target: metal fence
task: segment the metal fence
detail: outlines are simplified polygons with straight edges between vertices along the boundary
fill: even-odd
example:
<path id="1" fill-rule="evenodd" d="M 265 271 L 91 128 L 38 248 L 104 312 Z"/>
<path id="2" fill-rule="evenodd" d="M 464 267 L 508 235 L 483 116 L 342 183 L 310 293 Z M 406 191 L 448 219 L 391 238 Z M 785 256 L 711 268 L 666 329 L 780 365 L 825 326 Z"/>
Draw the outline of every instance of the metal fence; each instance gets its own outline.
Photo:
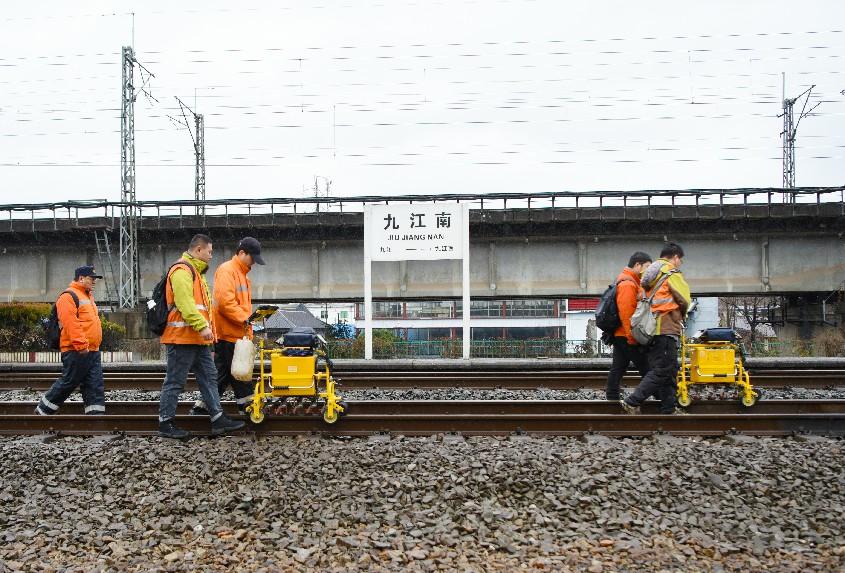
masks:
<path id="1" fill-rule="evenodd" d="M 19 351 L 17 352 L 0 352 L 0 363 L 42 363 L 49 364 L 56 363 L 61 363 L 61 353 L 56 351 Z M 101 363 L 116 363 L 133 362 L 134 357 L 132 351 L 105 351 L 101 352 Z"/>
<path id="2" fill-rule="evenodd" d="M 610 357 L 612 348 L 594 340 L 538 339 L 523 340 L 474 340 L 471 344 L 471 357 L 476 358 L 587 358 Z M 373 356 L 378 359 L 417 359 L 462 358 L 462 339 L 440 339 L 424 341 L 387 341 L 375 339 L 373 343 Z M 789 340 L 785 341 L 758 341 L 753 344 L 745 340 L 742 344 L 747 357 L 812 357 L 845 356 L 845 343 L 823 345 L 812 341 Z M 329 340 L 330 357 L 335 358 L 364 358 L 364 346 L 363 337 L 349 340 Z"/>
<path id="3" fill-rule="evenodd" d="M 531 339 L 527 340 L 477 340 L 471 342 L 471 357 L 476 358 L 582 358 L 605 357 L 610 355 L 610 349 L 599 342 L 590 340 L 542 339 Z M 415 359 L 462 358 L 462 339 L 437 339 L 425 341 L 393 341 L 373 340 L 373 357 L 379 359 L 399 358 Z M 329 340 L 330 357 L 335 358 L 364 358 L 364 347 L 362 337 L 350 340 Z"/>

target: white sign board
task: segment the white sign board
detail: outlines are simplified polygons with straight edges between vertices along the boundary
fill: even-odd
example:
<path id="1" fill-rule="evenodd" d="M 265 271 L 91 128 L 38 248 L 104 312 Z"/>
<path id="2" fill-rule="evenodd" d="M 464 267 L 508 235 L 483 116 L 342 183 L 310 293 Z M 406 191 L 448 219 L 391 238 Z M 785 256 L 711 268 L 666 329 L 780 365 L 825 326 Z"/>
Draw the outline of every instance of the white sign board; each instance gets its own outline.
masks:
<path id="1" fill-rule="evenodd" d="M 459 204 L 391 204 L 371 206 L 370 224 L 367 229 L 371 261 L 429 260 L 459 259 L 463 257 L 463 226 L 464 207 Z"/>
<path id="2" fill-rule="evenodd" d="M 462 301 L 463 358 L 469 359 L 471 339 L 470 325 L 469 204 L 415 204 L 400 203 L 395 205 L 366 205 L 364 209 L 364 263 L 365 359 L 373 359 L 372 314 L 372 263 L 380 261 L 462 259 Z"/>

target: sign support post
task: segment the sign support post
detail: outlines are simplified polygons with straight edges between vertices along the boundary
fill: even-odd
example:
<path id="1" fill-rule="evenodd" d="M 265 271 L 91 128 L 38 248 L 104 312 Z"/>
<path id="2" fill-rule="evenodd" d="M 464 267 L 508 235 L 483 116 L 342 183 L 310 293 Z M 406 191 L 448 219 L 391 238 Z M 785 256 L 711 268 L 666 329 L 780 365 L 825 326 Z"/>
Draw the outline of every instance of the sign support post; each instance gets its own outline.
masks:
<path id="1" fill-rule="evenodd" d="M 365 332 L 365 359 L 370 360 L 373 358 L 372 301 L 372 260 L 369 230 L 372 218 L 372 210 L 366 205 L 364 212 L 364 306 Z"/>
<path id="2" fill-rule="evenodd" d="M 468 360 L 471 356 L 471 328 L 470 324 L 471 314 L 470 291 L 470 256 L 469 233 L 469 204 L 462 204 L 462 227 L 461 231 L 463 248 L 462 259 L 462 323 L 463 345 L 463 358 Z"/>

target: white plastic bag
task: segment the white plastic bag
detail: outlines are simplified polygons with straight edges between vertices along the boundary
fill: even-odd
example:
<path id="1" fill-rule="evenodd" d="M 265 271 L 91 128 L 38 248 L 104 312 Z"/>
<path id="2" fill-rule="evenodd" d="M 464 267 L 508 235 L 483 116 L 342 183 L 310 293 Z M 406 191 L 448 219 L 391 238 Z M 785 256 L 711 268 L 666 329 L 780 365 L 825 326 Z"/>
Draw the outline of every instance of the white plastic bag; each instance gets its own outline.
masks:
<path id="1" fill-rule="evenodd" d="M 253 373 L 255 352 L 253 343 L 249 338 L 244 337 L 236 342 L 231 367 L 231 374 L 235 379 L 246 382 L 251 381 Z"/>

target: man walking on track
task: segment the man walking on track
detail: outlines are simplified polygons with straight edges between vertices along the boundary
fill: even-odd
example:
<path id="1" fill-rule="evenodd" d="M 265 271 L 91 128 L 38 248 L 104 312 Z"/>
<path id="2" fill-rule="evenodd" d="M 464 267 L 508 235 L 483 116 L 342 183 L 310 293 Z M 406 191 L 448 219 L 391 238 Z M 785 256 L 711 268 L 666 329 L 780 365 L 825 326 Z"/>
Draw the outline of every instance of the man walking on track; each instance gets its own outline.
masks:
<path id="1" fill-rule="evenodd" d="M 245 237 L 240 242 L 232 259 L 221 264 L 216 271 L 214 277 L 212 316 L 216 329 L 218 339 L 214 346 L 214 360 L 217 371 L 217 387 L 219 396 L 222 397 L 228 386 L 232 387 L 238 408 L 242 412 L 253 396 L 253 383 L 236 380 L 231 374 L 231 368 L 236 341 L 246 336 L 252 340 L 252 327 L 247 321 L 252 312 L 251 293 L 251 284 L 247 275 L 255 264 L 264 265 L 259 241 L 251 237 Z M 200 415 L 208 413 L 204 401 L 197 401 L 190 414 Z"/>
<path id="2" fill-rule="evenodd" d="M 660 414 L 684 414 L 684 410 L 676 409 L 676 376 L 679 369 L 678 352 L 678 345 L 684 319 L 691 303 L 690 288 L 680 271 L 684 253 L 680 245 L 669 243 L 664 246 L 659 259 L 650 265 L 643 275 L 641 283 L 647 297 L 651 297 L 651 311 L 657 315 L 656 331 L 648 350 L 649 371 L 632 394 L 620 403 L 627 414 L 640 414 L 640 406 L 650 395 L 655 394 L 661 402 Z"/>
<path id="3" fill-rule="evenodd" d="M 648 359 L 644 349 L 639 346 L 631 334 L 631 317 L 636 309 L 640 286 L 640 276 L 652 262 L 652 257 L 643 252 L 635 252 L 630 258 L 627 266 L 618 276 L 616 280 L 616 300 L 620 324 L 613 334 L 612 343 L 612 362 L 608 377 L 606 389 L 606 399 L 613 401 L 619 401 L 621 397 L 621 380 L 632 362 L 642 378 L 648 371 Z"/>
<path id="4" fill-rule="evenodd" d="M 166 300 L 169 309 L 166 326 L 161 337 L 161 343 L 165 345 L 167 360 L 166 374 L 160 398 L 159 431 L 162 436 L 177 439 L 187 439 L 190 433 L 177 427 L 174 422 L 179 394 L 183 391 L 188 372 L 193 371 L 210 417 L 213 436 L 244 428 L 244 422 L 229 419 L 222 410 L 216 384 L 217 373 L 211 354 L 211 347 L 215 340 L 214 325 L 210 311 L 211 299 L 205 278 L 212 256 L 212 241 L 207 235 L 197 234 L 191 239 L 188 249 L 177 262 L 171 265 L 167 273 Z"/>
<path id="5" fill-rule="evenodd" d="M 81 390 L 86 414 L 104 414 L 105 410 L 104 381 L 99 347 L 102 342 L 102 329 L 101 322 L 92 293 L 97 279 L 103 279 L 96 272 L 93 266 L 82 266 L 75 270 L 74 279 L 65 291 L 59 295 L 55 307 L 60 329 L 59 347 L 62 363 L 62 374 L 40 400 L 35 410 L 36 414 L 45 415 L 55 414 L 63 403 L 78 386 Z"/>

